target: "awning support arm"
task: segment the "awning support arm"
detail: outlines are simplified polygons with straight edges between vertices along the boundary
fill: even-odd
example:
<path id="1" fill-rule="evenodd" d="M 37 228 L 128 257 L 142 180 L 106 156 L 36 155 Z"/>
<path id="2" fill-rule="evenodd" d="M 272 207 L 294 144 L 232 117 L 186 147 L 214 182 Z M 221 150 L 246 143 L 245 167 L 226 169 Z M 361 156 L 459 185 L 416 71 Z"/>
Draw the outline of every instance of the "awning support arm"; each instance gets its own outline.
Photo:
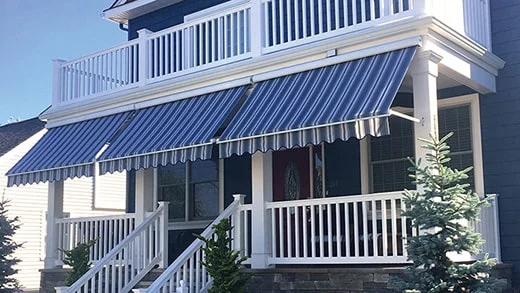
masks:
<path id="1" fill-rule="evenodd" d="M 390 115 L 392 115 L 408 120 L 412 121 L 416 123 L 421 123 L 421 119 L 408 115 L 392 110 L 389 111 Z"/>

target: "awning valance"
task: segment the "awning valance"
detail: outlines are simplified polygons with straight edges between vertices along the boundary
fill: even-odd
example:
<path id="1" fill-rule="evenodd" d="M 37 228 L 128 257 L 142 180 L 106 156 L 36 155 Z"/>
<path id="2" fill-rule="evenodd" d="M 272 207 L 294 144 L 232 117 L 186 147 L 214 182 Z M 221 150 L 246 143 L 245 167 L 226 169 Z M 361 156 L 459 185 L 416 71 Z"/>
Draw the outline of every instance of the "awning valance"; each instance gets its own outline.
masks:
<path id="1" fill-rule="evenodd" d="M 59 181 L 69 178 L 85 176 L 92 176 L 94 171 L 93 163 L 97 154 L 119 129 L 130 115 L 130 111 L 124 113 L 116 114 L 49 129 L 48 131 L 24 157 L 7 173 L 8 177 L 8 186 L 49 181 Z"/>
<path id="2" fill-rule="evenodd" d="M 212 152 L 212 139 L 244 95 L 249 86 L 243 86 L 165 104 L 137 110 L 132 120 L 110 145 L 99 159 L 101 175 L 108 172 L 154 167 L 199 159 L 210 159 Z"/>
<path id="3" fill-rule="evenodd" d="M 228 157 L 234 154 L 252 153 L 259 151 L 275 150 L 325 142 L 332 142 L 338 139 L 345 140 L 351 137 L 361 138 L 367 135 L 379 136 L 389 134 L 388 119 L 391 104 L 403 80 L 417 48 L 411 47 L 369 57 L 264 81 L 257 84 L 241 108 L 218 140 L 220 157 Z"/>

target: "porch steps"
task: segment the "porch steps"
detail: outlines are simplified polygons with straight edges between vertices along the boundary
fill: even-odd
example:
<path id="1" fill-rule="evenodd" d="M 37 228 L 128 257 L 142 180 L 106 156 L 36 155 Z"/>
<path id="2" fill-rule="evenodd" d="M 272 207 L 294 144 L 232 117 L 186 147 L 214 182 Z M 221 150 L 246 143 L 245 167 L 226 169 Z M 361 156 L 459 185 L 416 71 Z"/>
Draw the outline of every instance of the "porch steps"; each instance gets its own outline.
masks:
<path id="1" fill-rule="evenodd" d="M 134 289 L 140 288 L 141 289 L 147 288 L 163 273 L 164 269 L 156 268 L 154 268 L 143 277 L 139 283 L 135 286 L 134 285 Z"/>
<path id="2" fill-rule="evenodd" d="M 388 283 L 390 279 L 403 274 L 403 266 L 368 266 L 363 266 L 335 267 L 297 267 L 277 268 L 261 270 L 249 269 L 244 270 L 245 273 L 251 274 L 251 279 L 248 284 L 246 292 L 262 293 L 289 292 L 293 293 L 330 292 L 361 293 L 359 292 L 376 293 L 397 292 Z M 508 285 L 504 293 L 511 292 L 511 273 L 512 266 L 503 264 L 499 264 L 494 269 L 493 274 L 498 278 L 507 280 Z"/>

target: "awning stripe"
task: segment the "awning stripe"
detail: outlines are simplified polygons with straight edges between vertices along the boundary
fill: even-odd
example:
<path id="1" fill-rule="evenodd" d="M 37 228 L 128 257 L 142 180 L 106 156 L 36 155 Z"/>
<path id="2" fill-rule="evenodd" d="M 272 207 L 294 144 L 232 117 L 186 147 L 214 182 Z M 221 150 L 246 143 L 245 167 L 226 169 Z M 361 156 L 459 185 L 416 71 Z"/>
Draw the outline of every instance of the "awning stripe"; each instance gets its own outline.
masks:
<path id="1" fill-rule="evenodd" d="M 390 107 L 415 53 L 416 47 L 403 49 L 356 60 L 264 81 L 258 84 L 219 139 L 220 157 L 228 157 L 234 154 L 251 153 L 258 151 L 274 150 L 324 142 L 332 142 L 337 139 L 346 140 L 351 137 L 361 138 L 367 135 L 378 136 L 388 134 L 387 118 Z M 337 122 L 340 124 L 329 125 Z"/>
<path id="2" fill-rule="evenodd" d="M 131 122 L 99 158 L 101 174 L 118 171 L 154 167 L 161 165 L 172 164 L 200 159 L 210 159 L 212 153 L 211 140 L 244 95 L 249 86 L 243 86 L 178 101 L 138 110 Z"/>
<path id="3" fill-rule="evenodd" d="M 92 176 L 94 171 L 93 164 L 96 155 L 117 131 L 130 115 L 130 112 L 126 112 L 84 121 L 49 129 L 48 131 L 24 157 L 7 173 L 9 186 L 31 183 L 50 181 L 57 181 L 75 177 L 88 176 Z"/>

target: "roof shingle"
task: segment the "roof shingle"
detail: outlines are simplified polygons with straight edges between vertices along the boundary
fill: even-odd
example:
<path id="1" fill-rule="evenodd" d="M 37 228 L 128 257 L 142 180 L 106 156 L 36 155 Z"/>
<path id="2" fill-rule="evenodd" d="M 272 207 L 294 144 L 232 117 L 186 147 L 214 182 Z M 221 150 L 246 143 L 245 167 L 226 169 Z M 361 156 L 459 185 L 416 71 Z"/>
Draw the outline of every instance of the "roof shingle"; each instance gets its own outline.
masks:
<path id="1" fill-rule="evenodd" d="M 37 118 L 30 119 L 14 123 L 7 124 L 0 127 L 0 156 L 5 154 L 44 128 L 45 123 L 41 121 Z"/>

